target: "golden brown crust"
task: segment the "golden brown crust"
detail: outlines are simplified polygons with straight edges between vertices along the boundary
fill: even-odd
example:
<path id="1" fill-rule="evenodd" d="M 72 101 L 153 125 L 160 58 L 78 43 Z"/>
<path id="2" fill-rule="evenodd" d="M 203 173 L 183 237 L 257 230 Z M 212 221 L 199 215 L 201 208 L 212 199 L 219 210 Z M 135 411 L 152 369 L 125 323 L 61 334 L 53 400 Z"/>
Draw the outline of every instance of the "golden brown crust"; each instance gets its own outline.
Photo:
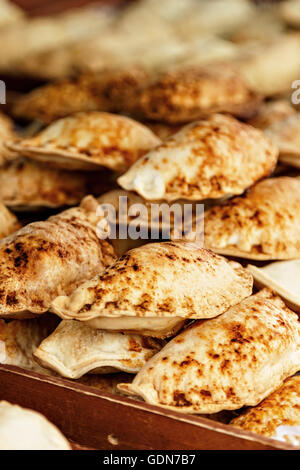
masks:
<path id="1" fill-rule="evenodd" d="M 220 253 L 252 259 L 262 260 L 299 258 L 300 252 L 299 230 L 300 226 L 300 180 L 292 177 L 279 177 L 264 180 L 253 187 L 242 197 L 234 198 L 223 205 L 214 206 L 205 213 L 205 231 L 204 238 L 205 246 Z"/>
<path id="2" fill-rule="evenodd" d="M 12 142 L 8 144 L 9 149 L 39 161 L 46 162 L 52 166 L 71 170 L 82 169 L 97 169 L 105 167 L 118 172 L 125 171 L 139 158 L 161 142 L 150 130 L 141 124 L 129 118 L 113 114 L 96 112 L 79 113 L 57 121 L 35 136 L 31 138 L 24 139 L 19 142 Z"/>
<path id="3" fill-rule="evenodd" d="M 82 321 L 92 320 L 98 317 L 153 317 L 208 318 L 218 315 L 252 293 L 252 276 L 237 263 L 233 263 L 211 252 L 200 248 L 197 244 L 182 242 L 164 242 L 144 245 L 128 252 L 120 258 L 101 275 L 88 282 L 84 283 L 69 296 L 59 296 L 52 303 L 51 310 L 65 319 L 76 319 Z"/>
<path id="4" fill-rule="evenodd" d="M 129 99 L 135 88 L 145 82 L 148 78 L 148 72 L 141 67 L 136 67 L 132 66 L 127 68 L 114 69 L 96 73 L 83 74 L 74 79 L 62 80 L 55 83 L 48 84 L 34 90 L 17 101 L 12 110 L 14 116 L 24 118 L 30 120 L 38 120 L 45 124 L 49 124 L 56 120 L 78 112 L 98 111 L 117 112 L 120 108 L 120 102 L 124 99 Z"/>
<path id="5" fill-rule="evenodd" d="M 85 195 L 92 192 L 87 175 L 81 172 L 69 172 L 47 167 L 47 166 L 26 158 L 18 158 L 13 161 L 5 163 L 0 169 L 0 200 L 9 207 L 13 207 L 14 210 L 30 210 L 43 207 L 55 208 L 58 207 L 78 204 Z"/>
<path id="6" fill-rule="evenodd" d="M 257 108 L 261 100 L 258 94 L 252 91 L 239 74 L 235 72 L 228 66 L 222 66 L 185 67 L 164 73 L 156 79 L 137 90 L 136 95 L 128 100 L 123 99 L 123 110 L 143 118 L 165 122 L 172 124 L 185 123 L 198 119 L 205 114 L 215 112 L 227 112 L 239 116 L 251 116 Z"/>
<path id="7" fill-rule="evenodd" d="M 52 299 L 60 293 L 69 293 L 81 280 L 90 278 L 115 259 L 113 248 L 108 242 L 99 240 L 96 233 L 96 226 L 102 217 L 96 215 L 97 202 L 91 197 L 86 197 L 80 207 L 67 210 L 42 222 L 35 222 L 24 227 L 14 234 L 0 241 L 0 316 L 11 318 L 25 318 L 46 312 Z"/>
<path id="8" fill-rule="evenodd" d="M 240 416 L 232 420 L 230 424 L 251 432 L 263 435 L 264 436 L 282 440 L 300 446 L 300 377 L 296 376 L 286 380 L 281 387 L 274 392 L 255 407 L 247 410 Z M 289 434 L 294 430 L 294 435 Z"/>
<path id="9" fill-rule="evenodd" d="M 188 413 L 214 413 L 224 410 L 238 409 L 245 405 L 254 406 L 280 386 L 284 380 L 299 370 L 300 362 L 300 330 L 298 316 L 289 310 L 281 299 L 266 289 L 244 300 L 218 317 L 205 321 L 196 322 L 172 340 L 142 368 L 131 384 L 120 385 L 119 389 L 130 394 L 139 396 L 149 403 Z"/>
<path id="10" fill-rule="evenodd" d="M 278 155 L 277 149 L 261 131 L 238 121 L 229 115 L 215 114 L 186 126 L 175 135 L 137 161 L 127 172 L 118 179 L 120 186 L 126 190 L 138 192 L 142 197 L 149 200 L 162 199 L 170 201 L 182 198 L 192 200 L 214 199 L 234 194 L 241 194 L 247 188 L 260 179 L 269 175 L 275 167 Z"/>

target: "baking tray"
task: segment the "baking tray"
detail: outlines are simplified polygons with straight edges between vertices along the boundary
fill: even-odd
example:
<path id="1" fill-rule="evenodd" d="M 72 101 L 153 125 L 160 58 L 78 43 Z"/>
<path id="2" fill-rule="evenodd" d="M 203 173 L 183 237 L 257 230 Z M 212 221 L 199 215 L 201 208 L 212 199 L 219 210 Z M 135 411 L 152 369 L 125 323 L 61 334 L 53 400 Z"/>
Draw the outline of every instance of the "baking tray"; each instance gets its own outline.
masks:
<path id="1" fill-rule="evenodd" d="M 92 387 L 75 383 L 62 378 L 55 378 L 19 368 L 14 366 L 0 365 L 0 400 L 5 400 L 39 411 L 60 428 L 69 440 L 77 443 L 74 448 L 84 448 L 102 450 L 238 450 L 296 450 L 293 446 L 194 415 L 190 415 L 168 410 L 129 398 L 101 391 Z"/>

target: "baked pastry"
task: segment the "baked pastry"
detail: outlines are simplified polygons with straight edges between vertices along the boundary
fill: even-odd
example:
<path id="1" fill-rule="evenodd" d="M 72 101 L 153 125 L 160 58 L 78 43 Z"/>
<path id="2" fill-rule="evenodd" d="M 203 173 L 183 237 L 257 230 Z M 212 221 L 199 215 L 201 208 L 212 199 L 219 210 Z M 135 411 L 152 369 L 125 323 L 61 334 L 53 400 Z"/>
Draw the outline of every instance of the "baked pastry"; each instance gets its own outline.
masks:
<path id="1" fill-rule="evenodd" d="M 300 259 L 294 259 L 296 260 L 281 261 L 268 264 L 262 267 L 258 267 L 253 265 L 248 265 L 247 268 L 253 276 L 257 287 L 268 287 L 270 288 L 284 299 L 285 303 L 293 310 L 300 313 L 300 287 L 299 283 L 300 271 Z"/>
<path id="2" fill-rule="evenodd" d="M 97 203 L 91 196 L 84 199 L 79 207 L 73 208 L 51 217 L 45 221 L 31 223 L 12 235 L 0 241 L 0 318 L 29 318 L 46 312 L 54 298 L 63 293 L 70 293 L 80 281 L 90 279 L 115 260 L 115 255 L 112 247 L 107 241 L 99 239 L 97 235 L 97 225 L 103 218 L 96 214 Z"/>
<path id="3" fill-rule="evenodd" d="M 51 423 L 41 414 L 35 411 L 12 404 L 5 401 L 0 401 L 0 450 L 71 450 L 71 446 L 67 440 L 58 429 L 58 428 Z"/>
<path id="4" fill-rule="evenodd" d="M 263 400 L 260 404 L 253 408 L 250 408 L 236 418 L 233 419 L 230 424 L 245 430 L 268 437 L 282 441 L 296 446 L 300 446 L 300 376 L 296 376 L 286 380 L 281 387 L 276 390 L 269 396 Z"/>
<path id="5" fill-rule="evenodd" d="M 148 403 L 188 413 L 214 413 L 224 410 L 233 410 L 246 406 L 255 406 L 282 384 L 283 380 L 299 370 L 300 362 L 300 329 L 298 317 L 286 307 L 281 299 L 266 289 L 244 300 L 239 304 L 232 307 L 219 317 L 204 321 L 196 322 L 171 341 L 142 368 L 131 384 L 119 384 L 119 389 L 129 394 L 141 397 Z"/>
<path id="6" fill-rule="evenodd" d="M 49 375 L 53 375 L 53 372 L 40 366 L 33 356 L 33 353 L 43 340 L 53 332 L 58 323 L 58 319 L 53 315 L 44 315 L 39 318 L 28 320 L 14 320 L 7 322 L 0 320 L 0 363 L 21 367 L 21 368 Z"/>
<path id="7" fill-rule="evenodd" d="M 296 114 L 296 110 L 290 102 L 286 99 L 280 99 L 263 103 L 255 116 L 246 122 L 249 124 L 260 129 L 264 130 L 276 123 L 283 121 L 288 117 Z"/>
<path id="8" fill-rule="evenodd" d="M 93 329 L 83 323 L 70 320 L 65 320 L 60 323 L 56 329 L 50 336 L 43 340 L 37 349 L 35 350 L 34 355 L 42 365 L 57 372 L 61 375 L 68 378 L 76 379 L 88 373 L 99 374 L 104 374 L 118 371 L 118 370 L 134 374 L 138 372 L 145 363 L 156 353 L 160 350 L 163 344 L 151 338 L 146 338 L 136 335 L 126 335 L 122 333 L 114 333 Z"/>
<path id="9" fill-rule="evenodd" d="M 105 113 L 92 112 L 88 113 L 80 113 L 57 121 L 35 136 L 31 138 L 24 139 L 19 142 L 12 142 L 8 144 L 9 149 L 16 151 L 20 154 L 42 162 L 46 162 L 51 166 L 73 170 L 83 169 L 88 170 L 100 169 L 104 167 L 119 172 L 125 171 L 139 158 L 161 142 L 150 130 L 141 124 L 126 117 Z"/>
<path id="10" fill-rule="evenodd" d="M 8 150 L 6 146 L 6 142 L 16 139 L 16 135 L 13 128 L 13 123 L 9 117 L 0 112 L 0 167 L 7 161 L 15 158 L 14 153 Z"/>
<path id="11" fill-rule="evenodd" d="M 0 169 L 0 200 L 2 203 L 16 211 L 30 211 L 45 208 L 58 208 L 64 206 L 78 205 L 84 196 L 93 192 L 100 194 L 107 186 L 109 178 L 106 172 L 98 173 L 96 177 L 97 181 L 93 189 L 93 182 L 90 176 L 90 172 L 70 172 L 54 168 L 50 168 L 46 165 L 26 158 L 20 157 L 10 162 L 6 162 Z"/>
<path id="12" fill-rule="evenodd" d="M 267 127 L 265 131 L 266 135 L 278 146 L 279 150 L 279 158 L 282 163 L 289 165 L 293 167 L 300 168 L 300 140 L 299 136 L 300 126 L 300 112 L 290 116 L 283 120 L 274 123 Z"/>
<path id="13" fill-rule="evenodd" d="M 292 259 L 300 257 L 300 241 L 299 237 L 300 221 L 300 179 L 285 176 L 263 180 L 252 187 L 244 196 L 234 198 L 222 205 L 217 205 L 211 208 L 205 213 L 204 231 L 204 238 L 205 246 L 218 253 L 237 257 L 260 260 Z"/>
<path id="14" fill-rule="evenodd" d="M 10 235 L 18 230 L 21 226 L 16 216 L 1 203 L 0 204 L 0 238 L 4 238 Z M 0 171 L 1 173 L 1 168 Z"/>
<path id="15" fill-rule="evenodd" d="M 56 120 L 78 112 L 99 111 L 117 112 L 120 108 L 122 99 L 129 99 L 136 87 L 140 86 L 149 79 L 149 72 L 144 68 L 140 66 L 129 66 L 125 68 L 115 68 L 93 73 L 82 73 L 76 78 L 62 80 L 44 85 L 19 98 L 11 109 L 14 116 L 28 120 L 37 120 L 45 124 L 49 124 Z"/>
<path id="16" fill-rule="evenodd" d="M 183 324 L 184 320 L 199 318 L 210 318 L 218 315 L 252 293 L 252 276 L 237 263 L 228 261 L 224 258 L 200 248 L 195 243 L 179 242 L 162 242 L 148 244 L 132 250 L 122 256 L 118 261 L 92 280 L 82 283 L 70 296 L 59 296 L 52 303 L 50 310 L 64 319 L 74 319 L 85 322 L 91 327 L 108 330 L 129 331 L 136 331 L 143 335 L 158 337 L 169 336 L 174 334 L 170 326 L 176 327 Z M 169 328 L 162 334 L 162 326 Z"/>
<path id="17" fill-rule="evenodd" d="M 138 160 L 126 173 L 119 177 L 118 182 L 123 189 L 136 192 L 147 200 L 161 199 L 171 201 L 178 199 L 202 200 L 211 198 L 215 199 L 235 194 L 241 194 L 250 186 L 260 179 L 268 175 L 274 170 L 278 156 L 277 148 L 265 137 L 261 131 L 238 121 L 229 115 L 215 114 L 186 126 L 179 132 Z"/>
<path id="18" fill-rule="evenodd" d="M 244 78 L 252 89 L 266 96 L 275 96 L 291 90 L 291 83 L 299 78 L 300 68 L 300 57 L 299 53 L 300 43 L 300 36 L 296 33 L 289 33 L 287 34 L 280 34 L 275 37 L 268 38 L 262 41 L 255 41 L 248 46 L 246 45 L 241 51 L 240 56 L 231 61 L 231 65 L 236 68 L 237 72 Z"/>
<path id="19" fill-rule="evenodd" d="M 240 117 L 250 117 L 257 109 L 261 100 L 260 96 L 252 90 L 240 75 L 229 66 L 215 64 L 198 67 L 190 67 L 186 66 L 162 73 L 137 89 L 135 95 L 123 100 L 123 111 L 131 113 L 139 118 L 159 121 L 171 124 L 177 124 L 190 122 L 200 118 L 207 113 L 220 112 L 227 112 Z"/>

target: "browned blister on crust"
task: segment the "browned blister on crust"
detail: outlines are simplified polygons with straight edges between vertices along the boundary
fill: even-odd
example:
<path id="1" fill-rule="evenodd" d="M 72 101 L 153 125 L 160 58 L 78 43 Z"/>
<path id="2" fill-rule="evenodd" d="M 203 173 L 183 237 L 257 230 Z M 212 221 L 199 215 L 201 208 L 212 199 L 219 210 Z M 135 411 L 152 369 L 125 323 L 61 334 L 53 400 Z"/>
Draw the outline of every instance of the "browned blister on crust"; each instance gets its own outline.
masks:
<path id="1" fill-rule="evenodd" d="M 300 112 L 290 116 L 285 119 L 275 123 L 266 128 L 265 132 L 268 137 L 278 146 L 279 150 L 279 160 L 283 163 L 300 169 Z"/>
<path id="2" fill-rule="evenodd" d="M 58 120 L 32 138 L 23 139 L 19 142 L 8 142 L 8 148 L 20 154 L 56 167 L 72 170 L 81 169 L 90 170 L 100 169 L 104 167 L 118 172 L 125 171 L 139 158 L 161 142 L 150 130 L 141 124 L 127 117 L 99 112 L 90 112 L 86 113 L 80 113 Z"/>
<path id="3" fill-rule="evenodd" d="M 241 194 L 247 188 L 263 177 L 267 176 L 274 170 L 278 156 L 278 150 L 261 131 L 238 121 L 229 115 L 216 114 L 186 126 L 182 130 L 151 151 L 139 160 L 123 175 L 117 179 L 122 188 L 131 191 L 135 191 L 148 200 L 162 199 L 170 201 L 182 198 L 193 200 L 215 199 L 233 194 Z"/>
<path id="4" fill-rule="evenodd" d="M 290 177 L 279 177 L 264 180 L 253 187 L 242 197 L 234 198 L 223 205 L 214 206 L 205 213 L 205 229 L 204 238 L 205 246 L 219 253 L 251 259 L 263 260 L 300 258 L 300 241 L 299 237 L 300 223 L 300 179 Z"/>
<path id="5" fill-rule="evenodd" d="M 237 263 L 231 262 L 207 250 L 201 249 L 197 244 L 184 242 L 162 242 L 148 244 L 131 250 L 120 258 L 102 274 L 89 281 L 82 284 L 69 296 L 59 296 L 52 303 L 51 310 L 65 319 L 74 319 L 82 321 L 93 321 L 96 328 L 97 320 L 101 321 L 103 316 L 113 319 L 124 317 L 128 318 L 128 325 L 133 316 L 146 319 L 173 319 L 179 321 L 184 319 L 213 317 L 222 313 L 228 308 L 252 293 L 252 276 Z"/>
<path id="6" fill-rule="evenodd" d="M 250 408 L 238 417 L 232 420 L 230 424 L 245 430 L 268 437 L 280 440 L 300 447 L 300 376 L 296 376 L 286 380 L 282 386 L 265 399 L 256 407 Z"/>
<path id="7" fill-rule="evenodd" d="M 185 67 L 166 72 L 151 80 L 143 86 L 137 88 L 135 96 L 131 96 L 127 101 L 123 99 L 123 110 L 141 118 L 165 122 L 172 124 L 185 123 L 198 119 L 205 114 L 215 112 L 227 112 L 237 116 L 250 117 L 259 106 L 261 99 L 257 93 L 251 90 L 243 78 L 230 67 L 219 66 Z"/>
<path id="8" fill-rule="evenodd" d="M 96 215 L 97 202 L 91 196 L 84 199 L 80 206 L 51 217 L 45 221 L 31 223 L 12 235 L 0 241 L 0 317 L 7 318 L 24 318 L 44 313 L 48 310 L 50 303 L 57 295 L 69 293 L 81 281 L 91 278 L 103 268 L 113 262 L 115 258 L 112 246 L 108 242 L 99 240 L 96 231 L 97 225 L 102 217 Z"/>
<path id="9" fill-rule="evenodd" d="M 121 333 L 113 333 L 105 331 L 93 329 L 83 323 L 70 320 L 63 320 L 51 335 L 42 341 L 38 348 L 35 350 L 34 355 L 42 365 L 56 371 L 61 375 L 68 378 L 76 379 L 88 373 L 99 374 L 103 374 L 120 371 L 136 374 L 150 358 L 161 349 L 164 343 L 151 338 L 147 338 L 137 335 L 128 335 Z"/>
<path id="10" fill-rule="evenodd" d="M 40 366 L 34 358 L 33 353 L 35 350 L 45 338 L 51 334 L 58 324 L 58 319 L 51 315 L 45 315 L 37 319 L 27 320 L 14 320 L 7 322 L 0 320 L 0 363 L 21 367 L 30 370 L 41 373 L 52 374 L 50 371 Z"/>
<path id="11" fill-rule="evenodd" d="M 206 321 L 196 322 L 170 342 L 142 368 L 131 384 L 119 385 L 120 391 L 139 396 L 149 403 L 188 413 L 216 413 L 220 411 L 238 409 L 246 405 L 254 406 L 279 387 L 285 379 L 299 370 L 300 364 L 300 325 L 297 316 L 284 305 L 283 301 L 267 289 L 244 300 L 239 304 L 232 307 L 219 317 Z"/>
<path id="12" fill-rule="evenodd" d="M 97 73 L 84 74 L 80 75 L 75 79 L 64 80 L 48 84 L 36 89 L 20 98 L 15 104 L 12 110 L 13 114 L 17 117 L 29 120 L 37 120 L 45 124 L 49 124 L 56 120 L 78 112 L 98 111 L 117 112 L 120 108 L 122 99 L 129 99 L 134 90 L 148 79 L 148 72 L 141 67 L 132 67 L 108 70 Z"/>

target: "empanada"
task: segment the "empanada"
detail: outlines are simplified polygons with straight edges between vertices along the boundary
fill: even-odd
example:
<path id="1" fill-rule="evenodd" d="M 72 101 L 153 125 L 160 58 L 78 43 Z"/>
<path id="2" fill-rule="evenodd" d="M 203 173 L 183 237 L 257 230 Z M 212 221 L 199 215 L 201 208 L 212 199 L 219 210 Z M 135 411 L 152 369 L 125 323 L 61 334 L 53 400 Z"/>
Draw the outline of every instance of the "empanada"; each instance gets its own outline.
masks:
<path id="1" fill-rule="evenodd" d="M 261 131 L 238 121 L 232 117 L 220 114 L 216 114 L 186 126 L 172 137 L 137 161 L 125 174 L 118 178 L 118 182 L 122 188 L 131 191 L 135 191 L 147 200 L 163 199 L 169 201 L 183 198 L 191 200 L 217 199 L 232 194 L 240 194 L 258 180 L 270 174 L 276 165 L 278 154 L 277 148 L 265 137 Z"/>
<path id="2" fill-rule="evenodd" d="M 92 280 L 82 284 L 69 296 L 58 296 L 52 303 L 51 310 L 64 319 L 74 319 L 86 322 L 94 328 L 127 330 L 134 331 L 142 330 L 141 333 L 157 337 L 157 322 L 161 330 L 163 323 L 170 327 L 170 323 L 182 325 L 184 319 L 207 318 L 217 316 L 252 293 L 252 276 L 237 263 L 231 262 L 209 251 L 199 248 L 197 244 L 184 242 L 162 242 L 144 245 L 125 254 L 114 264 Z"/>
<path id="3" fill-rule="evenodd" d="M 31 223 L 12 235 L 0 241 L 0 318 L 25 318 L 44 313 L 48 310 L 51 301 L 61 294 L 69 294 L 80 281 L 90 279 L 98 273 L 107 265 L 111 264 L 115 258 L 113 248 L 107 241 L 99 239 L 97 235 L 97 224 L 103 219 L 95 213 L 98 205 L 91 196 L 84 199 L 79 207 L 73 208 L 51 217 L 45 221 Z"/>
<path id="4" fill-rule="evenodd" d="M 254 117 L 247 121 L 247 123 L 253 126 L 263 130 L 274 124 L 278 122 L 283 121 L 288 117 L 296 114 L 296 110 L 288 100 L 280 99 L 282 100 L 278 100 L 266 102 L 261 106 L 257 113 Z"/>
<path id="5" fill-rule="evenodd" d="M 125 68 L 120 68 L 110 69 L 95 73 L 85 73 L 81 74 L 75 79 L 67 79 L 47 84 L 34 90 L 18 99 L 12 109 L 12 113 L 17 117 L 29 120 L 37 120 L 45 124 L 49 124 L 56 120 L 78 112 L 97 111 L 104 111 L 115 112 L 119 110 L 123 99 L 129 100 L 136 87 L 140 86 L 149 79 L 149 72 L 143 67 L 133 66 L 129 66 Z"/>
<path id="6" fill-rule="evenodd" d="M 137 373 L 146 362 L 161 349 L 162 344 L 156 340 L 136 335 L 128 335 L 121 333 L 114 333 L 93 329 L 83 323 L 70 320 L 64 320 L 48 338 L 44 339 L 34 353 L 34 355 L 42 365 L 54 370 L 64 377 L 76 379 L 88 373 L 99 374 L 103 374 L 114 372 L 119 370 L 133 374 Z"/>
<path id="7" fill-rule="evenodd" d="M 142 368 L 131 384 L 119 385 L 119 389 L 130 394 L 140 396 L 148 403 L 160 405 L 167 408 L 190 413 L 214 413 L 224 410 L 238 409 L 246 405 L 254 406 L 279 387 L 285 379 L 300 369 L 300 326 L 297 315 L 290 311 L 284 304 L 281 299 L 266 289 L 232 307 L 219 317 L 206 321 L 196 322 L 172 340 Z"/>
<path id="8" fill-rule="evenodd" d="M 93 192 L 92 182 L 89 176 L 90 172 L 85 173 L 77 171 L 70 172 L 48 167 L 47 165 L 28 159 L 20 157 L 11 162 L 6 162 L 0 169 L 0 201 L 14 210 L 33 210 L 45 207 L 50 208 L 58 208 L 64 206 L 71 206 L 79 203 L 84 196 Z M 104 172 L 97 175 L 97 184 L 95 188 L 95 193 L 101 193 L 107 185 L 108 175 Z"/>
<path id="9" fill-rule="evenodd" d="M 299 79 L 300 67 L 300 56 L 299 52 L 300 46 L 300 34 L 281 34 L 275 37 L 261 41 L 255 41 L 248 46 L 247 45 L 242 49 L 239 58 L 231 60 L 231 64 L 235 67 L 237 71 L 247 82 L 252 89 L 266 96 L 274 96 L 291 90 L 292 81 Z"/>
<path id="10" fill-rule="evenodd" d="M 232 420 L 230 424 L 251 432 L 282 441 L 296 446 L 300 446 L 300 377 L 296 376 L 286 380 L 282 386 L 265 399 L 256 407 L 248 409 L 240 416 Z"/>
<path id="11" fill-rule="evenodd" d="M 49 375 L 52 375 L 52 372 L 40 366 L 34 358 L 33 353 L 43 340 L 51 334 L 58 324 L 58 319 L 53 315 L 43 315 L 41 318 L 29 320 L 14 320 L 7 322 L 0 320 L 0 363 L 17 366 L 22 368 Z"/>
<path id="12" fill-rule="evenodd" d="M 21 226 L 21 225 L 18 221 L 17 217 L 11 212 L 0 202 L 0 238 L 4 238 L 18 230 Z M 1 174 L 1 170 L 0 168 L 0 172 Z"/>
<path id="13" fill-rule="evenodd" d="M 57 427 L 51 423 L 41 414 L 35 411 L 12 404 L 5 401 L 0 401 L 0 450 L 71 450 L 70 444 Z"/>
<path id="14" fill-rule="evenodd" d="M 145 126 L 127 117 L 106 113 L 91 112 L 87 113 L 79 113 L 57 121 L 35 136 L 31 138 L 24 139 L 19 142 L 10 142 L 7 147 L 16 152 L 42 162 L 46 162 L 51 166 L 73 170 L 81 169 L 90 170 L 100 169 L 104 167 L 119 172 L 125 171 L 137 160 L 148 151 L 161 143 L 160 139 L 156 136 Z"/>
<path id="15" fill-rule="evenodd" d="M 123 99 L 123 110 L 143 119 L 155 120 L 173 124 L 186 123 L 198 119 L 207 113 L 218 112 L 227 112 L 238 116 L 249 117 L 255 112 L 261 100 L 257 93 L 252 91 L 238 73 L 228 66 L 212 65 L 197 67 L 182 67 L 161 74 L 141 87 L 136 89 L 136 93 L 127 100 Z"/>
<path id="16" fill-rule="evenodd" d="M 237 257 L 260 260 L 291 259 L 300 257 L 300 240 L 299 236 L 300 224 L 300 178 L 284 177 L 265 179 L 252 187 L 244 196 L 234 198 L 222 205 L 217 205 L 208 210 L 205 214 L 204 227 L 205 227 L 204 240 L 205 246 L 218 253 Z"/>
<path id="17" fill-rule="evenodd" d="M 268 264 L 262 267 L 253 266 L 248 264 L 247 268 L 254 277 L 255 283 L 258 287 L 268 287 L 282 297 L 286 303 L 291 309 L 300 313 L 300 259 L 294 259 L 296 260 L 281 261 Z"/>
<path id="18" fill-rule="evenodd" d="M 297 113 L 285 119 L 274 123 L 267 127 L 265 131 L 266 135 L 278 146 L 279 150 L 279 160 L 283 163 L 300 169 L 300 113 Z"/>

